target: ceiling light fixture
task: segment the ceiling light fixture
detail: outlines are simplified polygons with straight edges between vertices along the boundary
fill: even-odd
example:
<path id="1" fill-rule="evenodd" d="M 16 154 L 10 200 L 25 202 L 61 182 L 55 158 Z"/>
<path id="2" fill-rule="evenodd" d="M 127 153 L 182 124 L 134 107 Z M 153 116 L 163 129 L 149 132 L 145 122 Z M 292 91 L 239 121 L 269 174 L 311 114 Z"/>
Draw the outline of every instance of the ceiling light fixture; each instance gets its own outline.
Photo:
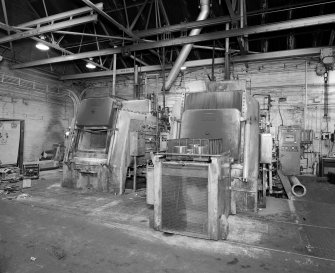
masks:
<path id="1" fill-rule="evenodd" d="M 40 50 L 45 51 L 49 50 L 49 46 L 46 45 L 40 42 L 39 41 L 36 45 L 36 48 Z"/>
<path id="2" fill-rule="evenodd" d="M 88 62 L 87 61 L 86 66 L 88 69 L 95 69 L 96 67 L 97 66 L 92 63 Z M 93 61 L 93 58 L 89 58 L 90 61 Z"/>
<path id="3" fill-rule="evenodd" d="M 86 66 L 88 69 L 94 69 L 97 67 L 95 65 L 91 63 L 87 63 Z"/>
<path id="4" fill-rule="evenodd" d="M 41 42 L 39 42 L 36 44 L 36 48 L 43 51 L 46 51 L 50 49 L 49 46 L 48 46 L 45 44 Z M 44 41 L 46 38 L 45 36 L 40 36 L 40 39 Z"/>

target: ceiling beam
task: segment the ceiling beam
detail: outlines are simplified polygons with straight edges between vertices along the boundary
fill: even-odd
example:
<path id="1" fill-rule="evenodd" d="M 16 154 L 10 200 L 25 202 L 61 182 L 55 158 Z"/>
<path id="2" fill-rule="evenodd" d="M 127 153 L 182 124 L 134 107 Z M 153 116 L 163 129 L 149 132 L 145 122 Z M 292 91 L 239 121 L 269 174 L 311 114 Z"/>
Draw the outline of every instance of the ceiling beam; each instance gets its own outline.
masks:
<path id="1" fill-rule="evenodd" d="M 149 0 L 145 0 L 145 1 L 139 10 L 132 23 L 130 27 L 130 30 L 132 30 L 135 26 L 139 18 L 142 14 L 143 11 L 147 4 Z"/>
<path id="2" fill-rule="evenodd" d="M 85 7 L 77 9 L 61 13 L 38 19 L 24 23 L 17 25 L 17 27 L 30 27 L 48 23 L 69 18 L 70 17 L 81 15 L 92 11 L 92 8 L 88 7 Z M 99 10 L 103 9 L 103 3 L 99 3 L 95 5 Z"/>
<path id="3" fill-rule="evenodd" d="M 129 55 L 129 57 L 141 64 L 145 66 L 146 66 L 150 65 L 139 58 L 136 57 L 132 55 Z"/>
<path id="4" fill-rule="evenodd" d="M 231 60 L 235 63 L 242 63 L 252 61 L 259 61 L 274 60 L 291 58 L 298 57 L 315 56 L 319 56 L 320 52 L 323 47 L 319 47 L 315 48 L 311 48 L 290 50 L 279 51 L 263 53 L 259 53 L 240 56 L 233 57 Z M 79 74 L 67 75 L 61 76 L 59 80 L 69 80 L 86 79 L 100 77 L 108 77 L 112 75 L 112 71 L 103 71 L 99 72 L 95 72 Z M 204 60 L 189 61 L 185 62 L 185 67 L 192 67 L 211 66 L 213 59 L 202 59 Z M 154 65 L 150 66 L 143 66 L 138 68 L 138 72 L 149 72 L 160 71 L 163 67 L 160 65 Z M 116 72 L 117 75 L 128 74 L 134 73 L 134 68 L 129 68 L 127 69 L 118 69 Z M 214 64 L 218 65 L 220 64 L 224 64 L 224 58 L 214 58 Z M 173 65 L 166 65 L 166 69 L 171 69 Z M 335 46 L 331 48 L 335 51 Z"/>
<path id="5" fill-rule="evenodd" d="M 278 23 L 247 27 L 240 29 L 233 29 L 225 31 L 220 31 L 211 33 L 207 33 L 194 36 L 182 37 L 174 39 L 158 41 L 157 42 L 141 43 L 131 45 L 123 47 L 104 49 L 97 51 L 92 51 L 66 56 L 57 57 L 13 65 L 13 69 L 22 68 L 42 65 L 76 60 L 80 59 L 121 53 L 144 50 L 169 46 L 173 46 L 198 42 L 215 40 L 246 35 L 256 34 L 277 31 L 310 26 L 314 25 L 331 23 L 335 22 L 335 16 L 331 14 L 329 15 L 325 15 L 299 19 Z"/>
<path id="6" fill-rule="evenodd" d="M 7 9 L 6 7 L 5 0 L 1 0 L 2 8 L 4 16 L 6 26 L 7 25 L 9 25 L 7 13 Z M 12 53 L 13 54 L 14 54 L 13 47 L 13 45 L 10 41 L 10 46 Z M 8 30 L 7 29 L 7 34 L 10 35 L 10 31 Z"/>
<path id="7" fill-rule="evenodd" d="M 163 14 L 165 21 L 166 25 L 170 25 L 170 21 L 167 14 L 166 10 L 162 1 L 163 0 L 159 0 L 158 3 L 161 10 Z"/>
<path id="8" fill-rule="evenodd" d="M 93 22 L 97 20 L 97 16 L 96 14 L 94 15 L 84 16 L 84 17 L 73 19 L 66 21 L 40 27 L 38 27 L 35 29 L 30 30 L 23 32 L 18 33 L 8 36 L 1 38 L 0 39 L 0 44 L 13 41 L 38 35 L 58 30 L 65 28 L 71 27 L 89 22 Z M 1 23 L 0 24 L 0 28 L 7 30 L 8 30 L 8 25 Z"/>
<path id="9" fill-rule="evenodd" d="M 82 0 L 84 3 L 90 7 L 97 13 L 106 19 L 117 27 L 122 31 L 132 38 L 137 39 L 137 36 L 131 31 L 115 20 L 110 16 L 106 13 L 100 9 L 94 4 L 91 1 L 87 0 Z"/>
<path id="10" fill-rule="evenodd" d="M 235 19 L 234 18 L 238 15 L 236 14 L 235 14 L 231 0 L 225 0 L 228 11 L 232 21 L 232 28 L 237 28 L 238 24 L 238 21 Z M 242 37 L 237 37 L 238 44 L 242 54 L 245 54 L 244 42 Z M 241 22 L 241 28 L 243 27 L 242 24 L 242 19 Z M 242 5 L 242 1 L 240 1 L 240 5 Z M 229 46 L 229 39 L 228 41 L 228 48 Z M 242 14 L 240 18 L 242 18 L 243 15 Z M 229 26 L 228 27 L 229 29 Z"/>
<path id="11" fill-rule="evenodd" d="M 174 25 L 167 26 L 160 28 L 149 29 L 147 30 L 133 32 L 140 38 L 142 38 L 170 32 L 184 31 L 190 29 L 196 28 L 200 28 L 217 25 L 226 23 L 231 22 L 231 17 L 229 16 L 223 16 L 221 17 L 192 22 L 186 23 L 182 23 Z M 239 20 L 241 18 L 237 17 L 234 17 L 235 20 Z"/>
<path id="12" fill-rule="evenodd" d="M 57 43 L 51 43 L 39 38 L 35 37 L 30 37 L 30 39 L 31 39 L 46 45 L 65 54 L 71 55 L 75 54 L 74 53 L 68 50 L 63 48 Z M 86 61 L 91 63 L 98 67 L 99 67 L 105 70 L 109 70 L 108 68 L 104 67 L 104 66 L 97 63 L 88 59 Z M 10 31 L 18 33 L 21 33 L 21 31 L 13 27 L 7 26 Z"/>
<path id="13" fill-rule="evenodd" d="M 231 18 L 230 16 L 223 16 L 221 17 L 213 18 L 201 21 L 197 21 L 193 22 L 176 24 L 176 25 L 167 26 L 160 28 L 151 29 L 142 31 L 134 32 L 139 38 L 147 37 L 165 33 L 167 32 L 171 32 L 184 31 L 188 29 L 199 28 L 223 24 L 230 22 L 234 20 L 240 21 L 240 16 L 235 16 Z M 263 8 L 259 10 L 253 11 L 246 12 L 246 16 L 252 16 L 259 15 L 282 10 L 288 10 L 298 8 L 302 8 L 307 4 L 303 4 L 292 5 L 288 5 L 272 8 Z M 312 6 L 316 4 L 320 4 L 325 1 L 313 1 L 306 6 L 307 7 Z"/>

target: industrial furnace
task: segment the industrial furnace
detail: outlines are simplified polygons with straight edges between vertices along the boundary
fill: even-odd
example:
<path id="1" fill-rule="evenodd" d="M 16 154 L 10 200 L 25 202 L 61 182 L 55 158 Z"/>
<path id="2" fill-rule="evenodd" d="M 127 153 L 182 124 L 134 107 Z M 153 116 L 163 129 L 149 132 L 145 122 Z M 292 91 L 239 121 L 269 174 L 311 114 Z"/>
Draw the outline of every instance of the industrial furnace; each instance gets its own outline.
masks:
<path id="1" fill-rule="evenodd" d="M 156 118 L 151 115 L 150 110 L 150 102 L 147 100 L 125 101 L 118 101 L 112 98 L 89 98 L 81 101 L 76 118 L 75 127 L 72 133 L 71 140 L 65 152 L 63 168 L 63 177 L 62 186 L 67 187 L 82 189 L 92 188 L 98 191 L 109 192 L 121 194 L 124 193 L 127 170 L 130 165 L 132 160 L 130 146 L 130 132 L 137 132 L 138 139 L 131 141 L 136 141 L 143 146 L 145 142 L 145 138 L 151 135 L 155 135 Z M 140 156 L 138 163 L 146 163 L 146 147 L 140 147 L 140 145 L 134 145 L 144 153 L 135 153 L 136 156 Z"/>
<path id="2" fill-rule="evenodd" d="M 209 92 L 205 92 L 188 94 L 185 100 L 184 111 L 182 115 L 179 138 L 168 140 L 168 147 L 167 152 L 156 155 L 154 159 L 154 226 L 158 230 L 218 240 L 226 237 L 228 231 L 227 226 L 228 214 L 244 211 L 257 211 L 258 192 L 262 192 L 262 184 L 258 183 L 259 167 L 259 106 L 257 101 L 245 91 L 245 87 L 236 88 L 236 82 L 224 82 L 222 83 L 214 83 L 208 88 Z"/>

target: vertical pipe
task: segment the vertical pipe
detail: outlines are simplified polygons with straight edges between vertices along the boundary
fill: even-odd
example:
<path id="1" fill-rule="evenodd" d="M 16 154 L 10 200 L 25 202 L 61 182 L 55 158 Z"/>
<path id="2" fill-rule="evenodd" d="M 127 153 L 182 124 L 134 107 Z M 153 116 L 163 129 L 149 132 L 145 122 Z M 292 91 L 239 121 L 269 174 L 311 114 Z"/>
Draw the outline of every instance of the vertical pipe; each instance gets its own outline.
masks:
<path id="1" fill-rule="evenodd" d="M 116 94 L 116 89 L 115 91 L 116 87 L 116 59 L 117 55 L 115 54 L 113 54 L 113 75 L 112 90 L 112 95 L 115 96 Z"/>
<path id="2" fill-rule="evenodd" d="M 165 111 L 166 103 L 165 98 L 166 100 L 165 95 L 165 90 L 166 92 L 165 83 L 165 47 L 163 47 L 162 54 L 163 55 L 162 58 L 162 82 L 163 80 L 162 87 L 163 103 L 163 111 Z"/>
<path id="3" fill-rule="evenodd" d="M 267 196 L 266 195 L 266 191 L 267 179 L 267 174 L 266 176 L 267 172 L 266 165 L 267 164 L 263 163 L 263 169 L 262 167 L 263 173 L 263 181 L 262 185 L 263 189 L 262 187 L 263 197 Z"/>
<path id="4" fill-rule="evenodd" d="M 136 184 L 137 180 L 136 182 L 137 176 L 137 158 L 138 157 L 134 156 L 134 168 L 133 173 L 134 171 L 133 176 L 133 190 L 135 193 L 136 189 Z"/>
<path id="5" fill-rule="evenodd" d="M 138 81 L 138 65 L 135 65 L 134 68 L 134 99 L 135 99 L 139 98 Z"/>
<path id="6" fill-rule="evenodd" d="M 244 138 L 244 149 L 243 168 L 243 181 L 247 182 L 248 178 L 249 168 L 249 160 L 250 140 L 250 120 L 247 120 L 245 125 Z"/>
<path id="7" fill-rule="evenodd" d="M 242 0 L 240 0 L 240 28 L 243 28 L 244 26 L 244 1 Z"/>
<path id="8" fill-rule="evenodd" d="M 213 41 L 212 57 L 212 68 L 211 66 L 212 72 L 211 81 L 215 81 L 214 64 L 215 66 L 215 41 Z"/>
<path id="9" fill-rule="evenodd" d="M 307 127 L 307 113 L 308 107 L 307 109 L 308 97 L 308 92 L 307 87 L 308 89 L 307 76 L 307 59 L 305 62 L 305 96 L 304 113 L 304 128 L 306 131 Z"/>
<path id="10" fill-rule="evenodd" d="M 226 80 L 230 80 L 230 70 L 229 53 L 229 38 L 226 38 L 225 41 L 225 68 L 224 79 Z M 229 23 L 226 23 L 226 28 L 224 29 L 229 30 Z"/>
<path id="11" fill-rule="evenodd" d="M 272 194 L 273 192 L 273 188 L 272 190 L 273 185 L 272 176 L 272 163 L 270 163 L 268 167 L 269 169 L 269 194 Z"/>

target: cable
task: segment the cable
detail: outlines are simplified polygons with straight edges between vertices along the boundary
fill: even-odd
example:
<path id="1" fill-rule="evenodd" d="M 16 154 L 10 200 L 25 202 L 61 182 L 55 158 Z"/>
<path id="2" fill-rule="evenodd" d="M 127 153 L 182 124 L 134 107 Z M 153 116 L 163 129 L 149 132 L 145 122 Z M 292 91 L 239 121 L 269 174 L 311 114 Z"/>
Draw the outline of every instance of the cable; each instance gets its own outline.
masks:
<path id="1" fill-rule="evenodd" d="M 283 119 L 280 108 L 280 103 L 278 103 L 278 108 L 281 120 L 281 126 L 283 126 Z"/>

